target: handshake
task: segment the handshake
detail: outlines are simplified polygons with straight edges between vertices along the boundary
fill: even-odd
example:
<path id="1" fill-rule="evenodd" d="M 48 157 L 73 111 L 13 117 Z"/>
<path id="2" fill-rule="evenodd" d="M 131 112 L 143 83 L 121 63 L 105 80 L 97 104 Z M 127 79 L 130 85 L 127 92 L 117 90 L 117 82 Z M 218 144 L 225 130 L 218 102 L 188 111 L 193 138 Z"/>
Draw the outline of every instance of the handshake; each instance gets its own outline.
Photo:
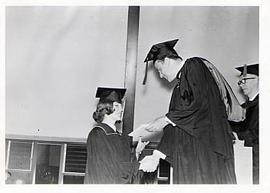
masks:
<path id="1" fill-rule="evenodd" d="M 158 167 L 160 158 L 165 159 L 166 156 L 162 153 L 158 151 L 154 150 L 153 154 L 145 157 L 140 161 L 140 165 L 139 170 L 143 170 L 145 172 L 154 172 L 157 168 Z"/>

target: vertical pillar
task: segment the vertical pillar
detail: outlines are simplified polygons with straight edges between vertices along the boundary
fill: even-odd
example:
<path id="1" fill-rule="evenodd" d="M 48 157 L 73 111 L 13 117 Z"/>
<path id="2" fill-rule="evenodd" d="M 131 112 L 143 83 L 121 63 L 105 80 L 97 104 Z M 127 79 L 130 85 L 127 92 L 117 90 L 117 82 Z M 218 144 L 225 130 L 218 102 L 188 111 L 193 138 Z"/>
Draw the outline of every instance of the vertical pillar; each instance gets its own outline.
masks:
<path id="1" fill-rule="evenodd" d="M 135 98 L 136 82 L 136 78 L 137 56 L 138 41 L 139 25 L 139 15 L 140 7 L 138 6 L 130 6 L 128 10 L 128 21 L 127 36 L 126 57 L 126 63 L 125 76 L 124 85 L 127 89 L 126 95 L 125 110 L 124 116 L 123 119 L 123 134 L 126 135 L 132 131 L 133 131 L 134 115 Z"/>
<path id="2" fill-rule="evenodd" d="M 38 154 L 37 156 L 38 152 L 38 143 L 35 141 L 32 142 L 31 152 L 30 165 L 31 169 L 30 167 L 32 178 L 32 184 L 35 184 L 36 182 L 36 176 L 37 162 L 38 156 L 37 158 Z"/>

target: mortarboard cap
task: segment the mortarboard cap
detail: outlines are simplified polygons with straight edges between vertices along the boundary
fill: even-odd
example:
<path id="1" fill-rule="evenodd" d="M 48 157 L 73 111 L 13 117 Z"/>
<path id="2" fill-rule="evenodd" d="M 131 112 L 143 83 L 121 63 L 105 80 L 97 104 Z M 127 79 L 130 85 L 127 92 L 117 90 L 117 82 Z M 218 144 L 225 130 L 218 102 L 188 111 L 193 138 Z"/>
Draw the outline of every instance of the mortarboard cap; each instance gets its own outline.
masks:
<path id="1" fill-rule="evenodd" d="M 121 101 L 125 94 L 126 90 L 125 88 L 112 88 L 98 87 L 97 90 L 96 94 L 96 98 L 100 98 L 100 101 L 104 102 L 105 101 L 113 102 L 117 102 L 121 103 Z"/>
<path id="2" fill-rule="evenodd" d="M 246 63 L 244 66 L 236 67 L 236 69 L 242 73 L 240 74 L 245 76 L 247 74 L 253 74 L 259 76 L 259 64 L 254 64 L 246 65 Z"/>
<path id="3" fill-rule="evenodd" d="M 166 57 L 182 58 L 177 55 L 177 53 L 174 49 L 174 47 L 176 44 L 178 40 L 179 39 L 175 39 L 175 40 L 168 41 L 156 44 L 152 46 L 145 59 L 144 62 L 146 62 L 145 76 L 143 82 L 143 84 L 145 84 L 147 77 L 148 65 L 148 61 L 153 61 L 153 63 L 157 60 L 162 60 Z"/>

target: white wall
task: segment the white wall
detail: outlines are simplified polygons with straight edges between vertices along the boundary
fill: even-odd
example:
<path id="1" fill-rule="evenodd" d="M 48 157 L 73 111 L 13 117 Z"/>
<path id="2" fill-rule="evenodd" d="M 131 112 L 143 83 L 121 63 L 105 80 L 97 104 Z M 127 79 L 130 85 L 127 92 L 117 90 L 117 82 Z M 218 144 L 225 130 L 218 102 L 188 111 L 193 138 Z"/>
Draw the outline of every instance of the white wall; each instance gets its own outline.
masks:
<path id="1" fill-rule="evenodd" d="M 43 136 L 86 138 L 93 123 L 92 115 L 96 104 L 95 94 L 97 86 L 123 87 L 124 83 L 127 23 L 127 7 L 41 7 L 7 7 L 6 12 L 6 114 L 6 133 Z"/>

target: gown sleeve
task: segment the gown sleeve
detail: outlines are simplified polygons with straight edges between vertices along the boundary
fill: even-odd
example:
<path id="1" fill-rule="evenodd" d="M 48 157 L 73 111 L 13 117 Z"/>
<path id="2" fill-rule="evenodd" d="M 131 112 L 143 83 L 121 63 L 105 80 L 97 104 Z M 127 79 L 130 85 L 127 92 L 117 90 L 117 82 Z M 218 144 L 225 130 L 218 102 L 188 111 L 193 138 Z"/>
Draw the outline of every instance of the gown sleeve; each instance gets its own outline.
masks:
<path id="1" fill-rule="evenodd" d="M 195 126 L 195 119 L 203 119 L 203 117 L 198 117 L 204 113 L 202 110 L 205 109 L 207 112 L 207 101 L 204 95 L 205 91 L 204 92 L 206 81 L 207 81 L 205 76 L 207 72 L 205 67 L 203 63 L 197 60 L 192 60 L 188 59 L 184 68 L 180 80 L 180 86 L 174 89 L 174 93 L 172 98 L 169 111 L 166 115 L 169 119 L 179 127 L 185 130 L 192 135 L 192 130 Z M 200 111 L 200 113 L 197 112 Z"/>
<path id="2" fill-rule="evenodd" d="M 172 163 L 174 154 L 173 148 L 171 148 L 176 146 L 175 141 L 176 137 L 176 133 L 175 131 L 179 128 L 174 127 L 170 124 L 166 126 L 163 131 L 163 136 L 157 148 L 159 151 L 166 155 L 166 156 L 165 160 L 169 162 L 170 163 Z"/>

